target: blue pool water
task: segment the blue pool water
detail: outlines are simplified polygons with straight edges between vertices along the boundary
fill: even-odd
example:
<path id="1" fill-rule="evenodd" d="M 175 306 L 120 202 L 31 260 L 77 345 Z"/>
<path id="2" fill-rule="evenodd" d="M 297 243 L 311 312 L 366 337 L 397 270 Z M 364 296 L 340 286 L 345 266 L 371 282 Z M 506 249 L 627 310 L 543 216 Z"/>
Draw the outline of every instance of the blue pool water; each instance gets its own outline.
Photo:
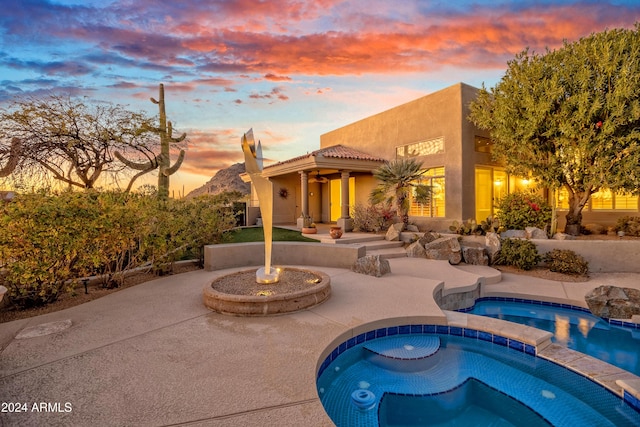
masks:
<path id="1" fill-rule="evenodd" d="M 628 328 L 610 324 L 588 312 L 577 309 L 572 309 L 538 303 L 505 301 L 494 299 L 482 299 L 477 301 L 474 307 L 470 310 L 464 310 L 468 313 L 491 317 L 526 325 L 548 331 L 554 334 L 551 341 L 599 359 L 640 376 L 640 329 Z"/>
<path id="2" fill-rule="evenodd" d="M 601 386 L 578 374 L 530 354 L 516 342 L 507 341 L 500 344 L 497 336 L 490 336 L 489 341 L 478 331 L 429 325 L 410 325 L 411 333 L 391 332 L 363 334 L 340 345 L 322 364 L 317 378 L 317 390 L 326 411 L 337 426 L 476 426 L 481 425 L 504 426 L 640 426 L 640 414 L 621 399 Z M 362 407 L 355 404 L 353 395 L 364 396 L 368 394 L 373 400 Z M 433 332 L 445 329 L 445 334 Z"/>

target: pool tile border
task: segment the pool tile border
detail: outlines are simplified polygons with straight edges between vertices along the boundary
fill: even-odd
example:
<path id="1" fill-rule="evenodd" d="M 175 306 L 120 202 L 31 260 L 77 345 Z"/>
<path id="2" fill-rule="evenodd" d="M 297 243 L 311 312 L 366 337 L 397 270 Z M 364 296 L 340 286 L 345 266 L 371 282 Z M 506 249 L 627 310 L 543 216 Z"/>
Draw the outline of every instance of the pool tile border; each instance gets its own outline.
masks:
<path id="1" fill-rule="evenodd" d="M 586 313 L 594 315 L 588 308 L 581 307 L 568 304 L 528 299 L 509 297 L 499 297 L 491 296 L 489 297 L 483 297 L 477 298 L 474 304 L 470 307 L 456 310 L 455 311 L 463 313 L 467 313 L 473 310 L 476 303 L 484 301 L 507 302 L 524 303 L 572 310 Z M 601 318 L 606 322 L 614 326 L 619 326 L 627 328 L 640 330 L 640 324 L 621 320 L 606 318 Z"/>
<path id="2" fill-rule="evenodd" d="M 540 357 L 563 368 L 568 369 L 600 386 L 604 389 L 615 394 L 615 392 L 582 372 L 577 371 L 549 358 L 538 355 L 536 346 L 497 334 L 475 329 L 455 326 L 428 324 L 410 324 L 376 329 L 364 332 L 341 343 L 328 355 L 319 367 L 316 376 L 316 381 L 328 367 L 344 352 L 358 344 L 379 338 L 390 336 L 412 334 L 432 334 L 451 335 L 490 342 L 536 357 Z M 640 412 L 640 399 L 629 392 L 624 386 L 622 392 L 618 397 L 636 411 Z"/>
<path id="3" fill-rule="evenodd" d="M 320 366 L 317 373 L 316 378 L 319 378 L 332 362 L 338 358 L 344 352 L 358 344 L 379 338 L 396 335 L 417 334 L 435 334 L 461 336 L 468 338 L 491 342 L 532 356 L 536 356 L 536 347 L 515 339 L 472 328 L 466 328 L 455 326 L 428 324 L 407 324 L 409 325 L 394 326 L 376 329 L 362 333 L 343 342 L 336 346 L 330 354 L 325 359 Z"/>

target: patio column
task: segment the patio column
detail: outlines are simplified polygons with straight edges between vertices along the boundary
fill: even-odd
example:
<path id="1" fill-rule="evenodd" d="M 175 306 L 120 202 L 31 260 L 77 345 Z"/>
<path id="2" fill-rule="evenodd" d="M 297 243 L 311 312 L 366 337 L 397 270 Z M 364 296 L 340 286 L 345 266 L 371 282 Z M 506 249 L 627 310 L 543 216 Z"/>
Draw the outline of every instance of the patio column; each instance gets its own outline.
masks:
<path id="1" fill-rule="evenodd" d="M 349 207 L 349 185 L 350 171 L 341 171 L 341 218 L 338 219 L 337 224 L 338 226 L 342 227 L 345 232 L 353 230 L 353 223 L 350 217 Z"/>
<path id="2" fill-rule="evenodd" d="M 308 182 L 308 171 L 300 171 L 301 183 L 301 217 L 297 219 L 297 227 L 301 229 L 304 225 L 304 218 L 308 216 L 309 205 Z"/>

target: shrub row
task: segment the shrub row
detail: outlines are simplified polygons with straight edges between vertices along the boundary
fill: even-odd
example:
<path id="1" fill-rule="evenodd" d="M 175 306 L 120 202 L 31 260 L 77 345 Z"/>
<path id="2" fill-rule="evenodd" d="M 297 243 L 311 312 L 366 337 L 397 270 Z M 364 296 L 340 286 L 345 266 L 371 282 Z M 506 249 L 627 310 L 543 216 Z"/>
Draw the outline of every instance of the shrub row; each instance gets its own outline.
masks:
<path id="1" fill-rule="evenodd" d="M 231 208 L 229 196 L 159 201 L 155 196 L 93 190 L 84 192 L 67 192 L 52 194 L 43 192 L 19 195 L 11 202 L 0 204 L 0 282 L 9 289 L 7 295 L 10 302 L 21 308 L 40 305 L 55 301 L 62 292 L 72 291 L 79 278 L 94 275 L 106 275 L 106 285 L 117 286 L 123 278 L 126 270 L 144 265 L 156 266 L 176 261 L 190 252 L 201 257 L 202 245 L 222 241 L 224 232 L 235 224 L 235 214 Z"/>

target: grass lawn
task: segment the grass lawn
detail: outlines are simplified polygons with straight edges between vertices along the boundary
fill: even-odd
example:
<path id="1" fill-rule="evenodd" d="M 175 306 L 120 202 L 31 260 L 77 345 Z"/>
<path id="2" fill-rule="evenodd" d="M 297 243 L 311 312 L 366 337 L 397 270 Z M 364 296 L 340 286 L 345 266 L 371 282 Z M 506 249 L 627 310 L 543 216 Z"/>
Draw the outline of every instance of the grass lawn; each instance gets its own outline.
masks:
<path id="1" fill-rule="evenodd" d="M 264 241 L 264 236 L 263 227 L 251 227 L 249 228 L 239 228 L 229 233 L 229 243 L 234 243 L 253 242 Z M 273 227 L 273 241 L 291 241 L 314 242 L 318 242 L 319 240 L 312 239 L 302 236 L 301 232 L 299 231 Z"/>

